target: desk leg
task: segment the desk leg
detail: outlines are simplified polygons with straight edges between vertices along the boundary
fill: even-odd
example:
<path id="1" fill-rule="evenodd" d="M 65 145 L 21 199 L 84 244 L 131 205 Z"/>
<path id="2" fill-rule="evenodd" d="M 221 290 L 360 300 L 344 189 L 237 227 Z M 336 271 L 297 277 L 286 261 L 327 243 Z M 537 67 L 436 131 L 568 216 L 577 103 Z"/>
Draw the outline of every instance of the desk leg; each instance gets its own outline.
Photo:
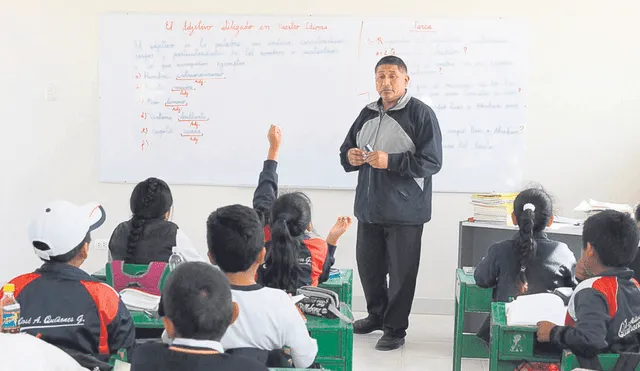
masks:
<path id="1" fill-rule="evenodd" d="M 464 316 L 465 314 L 464 309 L 466 306 L 465 300 L 466 296 L 466 284 L 459 283 L 460 285 L 458 294 L 456 298 L 455 305 L 454 332 L 453 362 L 453 371 L 461 371 L 462 345 L 464 326 Z"/>
<path id="2" fill-rule="evenodd" d="M 499 358 L 499 347 L 500 341 L 499 334 L 500 332 L 494 326 L 491 322 L 490 334 L 489 367 L 489 371 L 497 371 L 499 368 L 498 364 Z"/>

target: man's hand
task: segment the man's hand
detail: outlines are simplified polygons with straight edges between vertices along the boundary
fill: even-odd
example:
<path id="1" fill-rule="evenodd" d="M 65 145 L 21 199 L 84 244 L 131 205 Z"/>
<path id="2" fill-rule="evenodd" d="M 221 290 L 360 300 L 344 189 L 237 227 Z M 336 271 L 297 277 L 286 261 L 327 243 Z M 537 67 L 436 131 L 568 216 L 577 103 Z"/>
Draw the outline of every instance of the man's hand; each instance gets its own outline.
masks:
<path id="1" fill-rule="evenodd" d="M 282 135 L 280 127 L 276 125 L 271 125 L 267 135 L 270 145 L 268 156 L 268 160 L 277 160 L 279 149 L 282 142 Z"/>
<path id="2" fill-rule="evenodd" d="M 353 166 L 360 166 L 364 164 L 365 162 L 365 152 L 362 150 L 358 148 L 353 148 L 348 151 L 348 159 L 349 163 Z"/>
<path id="3" fill-rule="evenodd" d="M 331 229 L 327 237 L 326 242 L 331 245 L 337 246 L 338 239 L 342 236 L 351 225 L 352 221 L 351 217 L 345 216 L 341 216 L 334 225 Z"/>
<path id="4" fill-rule="evenodd" d="M 365 162 L 369 164 L 373 167 L 377 169 L 388 169 L 388 153 L 380 151 L 374 151 L 376 152 L 371 152 L 367 154 Z"/>
<path id="5" fill-rule="evenodd" d="M 537 340 L 540 342 L 548 342 L 550 341 L 550 337 L 551 331 L 556 325 L 554 323 L 547 321 L 542 321 L 537 323 Z"/>

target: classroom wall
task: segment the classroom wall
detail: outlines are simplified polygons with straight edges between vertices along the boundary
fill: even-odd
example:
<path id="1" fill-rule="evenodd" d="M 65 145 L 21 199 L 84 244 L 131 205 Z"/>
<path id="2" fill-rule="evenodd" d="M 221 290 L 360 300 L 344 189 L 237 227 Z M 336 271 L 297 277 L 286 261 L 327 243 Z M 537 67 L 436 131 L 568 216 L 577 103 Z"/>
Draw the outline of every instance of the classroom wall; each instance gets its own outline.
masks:
<path id="1" fill-rule="evenodd" d="M 36 208 L 51 199 L 63 198 L 78 202 L 97 200 L 103 202 L 108 213 L 107 224 L 94 234 L 94 238 L 108 238 L 115 225 L 129 216 L 128 200 L 132 185 L 99 184 L 97 91 L 98 15 L 101 11 L 343 15 L 438 16 L 484 16 L 521 17 L 530 23 L 532 32 L 530 81 L 528 85 L 527 150 L 524 172 L 527 181 L 539 181 L 555 195 L 566 215 L 584 198 L 634 203 L 639 199 L 640 174 L 634 165 L 638 156 L 636 138 L 640 132 L 640 49 L 637 44 L 635 27 L 640 6 L 634 1 L 549 1 L 525 2 L 490 0 L 474 1 L 385 2 L 380 0 L 324 1 L 285 0 L 217 2 L 200 0 L 185 2 L 162 0 L 62 1 L 2 0 L 0 18 L 0 99 L 2 191 L 0 195 L 0 283 L 39 265 L 26 238 L 27 223 Z M 470 217 L 469 194 L 437 194 L 434 198 L 434 219 L 425 229 L 415 312 L 452 313 L 454 288 L 453 271 L 457 263 L 458 221 Z M 231 203 L 251 204 L 251 189 L 175 186 L 175 220 L 205 255 L 205 218 L 216 207 Z M 353 191 L 308 191 L 314 203 L 314 223 L 321 234 L 328 230 L 336 215 L 352 213 Z M 355 231 L 354 227 L 342 240 L 337 255 L 338 267 L 355 267 Z M 103 267 L 107 251 L 92 249 L 84 268 L 92 271 Z M 55 86 L 57 99 L 49 102 L 45 99 L 46 86 Z M 356 304 L 362 302 L 360 283 L 355 282 Z"/>

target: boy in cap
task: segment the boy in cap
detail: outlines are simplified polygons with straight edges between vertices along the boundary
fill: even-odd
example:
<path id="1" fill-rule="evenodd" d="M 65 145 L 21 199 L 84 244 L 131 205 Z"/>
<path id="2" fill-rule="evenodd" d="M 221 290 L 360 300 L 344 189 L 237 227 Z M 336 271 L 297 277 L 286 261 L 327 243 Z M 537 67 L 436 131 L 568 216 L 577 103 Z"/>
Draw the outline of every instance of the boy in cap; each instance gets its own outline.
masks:
<path id="1" fill-rule="evenodd" d="M 95 279 L 79 268 L 88 256 L 88 248 L 91 240 L 90 233 L 104 223 L 106 217 L 104 209 L 98 204 L 90 204 L 81 207 L 66 201 L 54 201 L 43 207 L 29 225 L 29 238 L 35 253 L 45 263 L 34 272 L 19 276 L 10 281 L 15 287 L 15 296 L 21 307 L 21 331 L 36 335 L 42 339 L 66 351 L 76 359 L 83 359 L 82 364 L 86 365 L 87 355 L 100 361 L 105 362 L 120 349 L 132 349 L 135 343 L 135 330 L 130 314 L 116 292 L 109 286 Z"/>

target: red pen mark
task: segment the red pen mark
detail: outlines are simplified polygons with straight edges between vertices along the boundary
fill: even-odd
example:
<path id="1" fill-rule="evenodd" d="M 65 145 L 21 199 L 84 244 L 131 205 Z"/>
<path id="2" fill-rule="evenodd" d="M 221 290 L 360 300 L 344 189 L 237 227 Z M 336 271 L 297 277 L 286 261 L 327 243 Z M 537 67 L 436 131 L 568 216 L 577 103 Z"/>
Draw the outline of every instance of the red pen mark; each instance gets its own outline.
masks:
<path id="1" fill-rule="evenodd" d="M 143 119 L 146 119 L 147 118 L 147 114 L 143 112 L 140 117 Z"/>
<path id="2" fill-rule="evenodd" d="M 413 32 L 435 32 L 431 24 L 420 24 L 419 22 L 415 21 L 414 24 L 414 28 L 410 30 Z"/>
<path id="3" fill-rule="evenodd" d="M 392 55 L 396 55 L 396 51 L 395 48 L 389 48 L 391 49 L 386 49 L 383 51 L 376 52 L 376 56 L 383 56 Z"/>
<path id="4" fill-rule="evenodd" d="M 189 126 L 192 127 L 196 127 L 194 128 L 199 129 L 199 124 L 195 121 L 193 122 L 191 122 Z"/>
<path id="5" fill-rule="evenodd" d="M 150 143 L 146 140 L 143 140 L 141 143 L 141 150 L 143 151 L 148 150 L 149 144 Z"/>
<path id="6" fill-rule="evenodd" d="M 176 106 L 172 108 L 172 111 L 176 111 L 176 112 L 180 113 L 181 111 L 180 107 Z"/>
<path id="7" fill-rule="evenodd" d="M 357 95 L 362 96 L 366 95 L 367 96 L 367 100 L 370 100 L 370 96 L 369 92 L 364 92 Z"/>
<path id="8" fill-rule="evenodd" d="M 135 75 L 135 79 L 140 79 L 141 75 L 142 74 L 138 73 Z"/>
<path id="9" fill-rule="evenodd" d="M 468 49 L 466 46 L 463 48 L 464 53 L 466 54 Z"/>
<path id="10" fill-rule="evenodd" d="M 269 31 L 271 30 L 271 26 L 269 25 L 262 25 L 259 27 L 259 31 Z"/>
<path id="11" fill-rule="evenodd" d="M 255 26 L 247 21 L 246 20 L 244 24 L 238 24 L 233 21 L 229 21 L 227 20 L 223 26 L 221 28 L 222 31 L 232 31 L 235 37 L 236 36 L 242 31 L 246 31 L 251 30 L 256 27 Z"/>
<path id="12" fill-rule="evenodd" d="M 142 128 L 141 133 L 146 135 L 147 133 L 148 135 L 148 129 L 146 128 Z"/>
<path id="13" fill-rule="evenodd" d="M 141 88 L 142 87 L 138 84 L 137 86 L 136 84 L 136 88 L 137 90 Z"/>
<path id="14" fill-rule="evenodd" d="M 184 90 L 183 89 L 180 93 L 180 95 L 187 97 L 189 96 L 189 95 L 188 91 Z"/>
<path id="15" fill-rule="evenodd" d="M 305 24 L 305 28 L 306 30 L 317 31 L 326 30 L 329 28 L 325 25 L 318 25 L 311 22 L 306 22 Z"/>
<path id="16" fill-rule="evenodd" d="M 200 19 L 197 24 L 193 25 L 191 21 L 185 21 L 183 29 L 184 32 L 188 32 L 190 37 L 193 35 L 195 31 L 208 31 L 213 30 L 214 26 L 204 24 Z"/>
<path id="17" fill-rule="evenodd" d="M 196 84 L 200 84 L 202 87 L 204 84 L 204 80 L 200 79 L 194 81 Z"/>
<path id="18" fill-rule="evenodd" d="M 300 27 L 300 25 L 299 25 L 292 21 L 293 22 L 291 22 L 287 24 L 279 24 L 279 28 L 282 30 L 298 30 Z"/>
<path id="19" fill-rule="evenodd" d="M 172 21 L 167 21 L 166 20 L 165 25 L 166 30 L 170 31 L 174 28 L 173 27 L 174 22 Z"/>
<path id="20" fill-rule="evenodd" d="M 182 78 L 176 77 L 176 80 L 180 81 L 184 81 L 188 80 L 190 81 L 194 81 L 197 83 L 203 82 L 206 80 L 224 80 L 227 78 L 225 77 L 218 77 L 198 78 Z"/>

